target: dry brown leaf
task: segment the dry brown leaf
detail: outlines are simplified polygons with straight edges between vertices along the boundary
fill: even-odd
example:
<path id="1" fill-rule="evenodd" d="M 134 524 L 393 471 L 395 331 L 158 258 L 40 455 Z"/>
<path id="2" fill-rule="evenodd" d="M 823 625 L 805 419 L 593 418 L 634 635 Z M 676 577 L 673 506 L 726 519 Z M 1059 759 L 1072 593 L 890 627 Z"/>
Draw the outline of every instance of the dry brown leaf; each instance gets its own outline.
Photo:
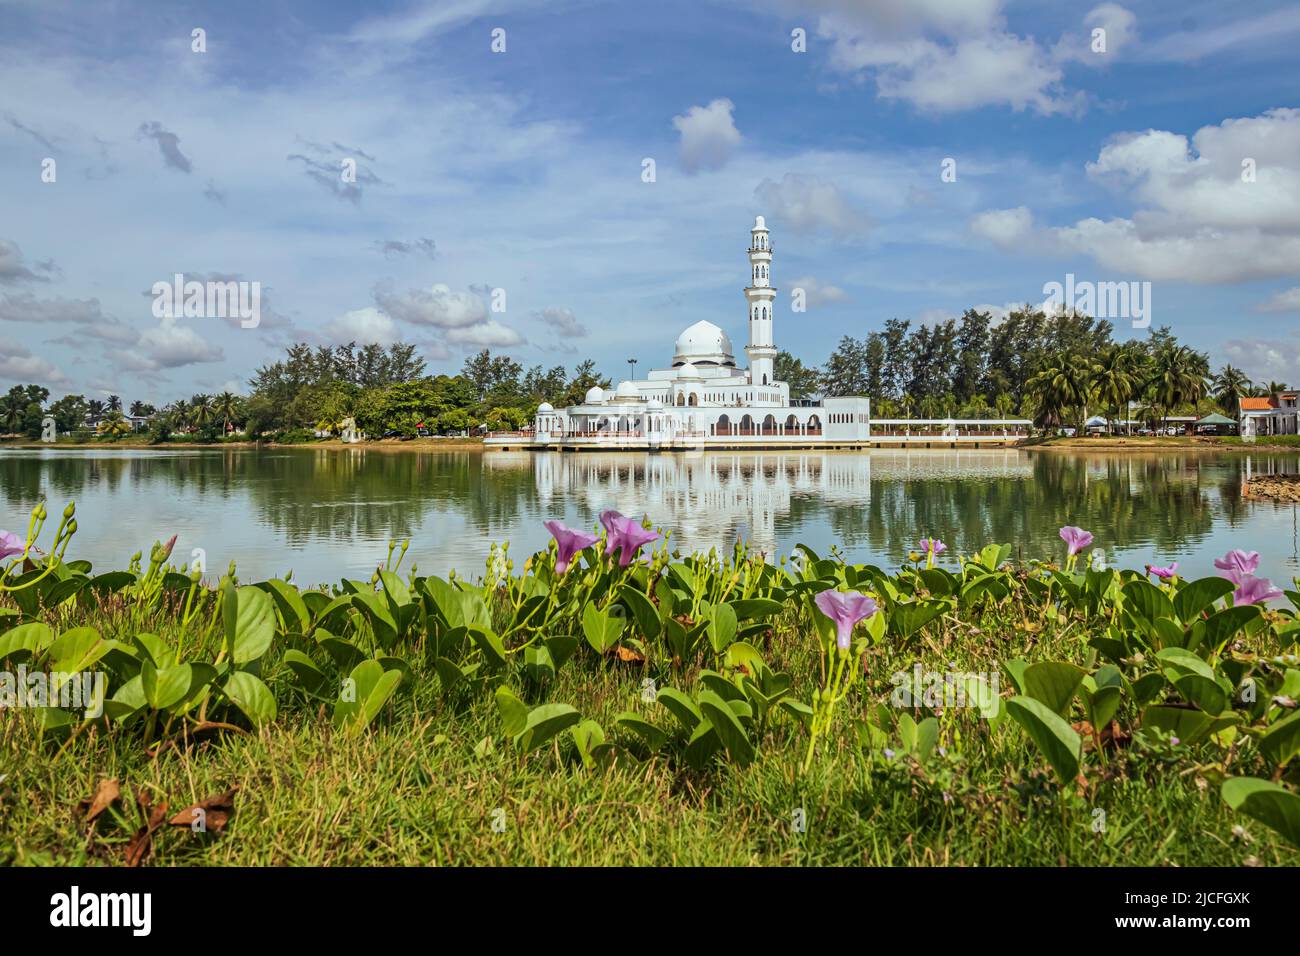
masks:
<path id="1" fill-rule="evenodd" d="M 175 815 L 168 821 L 171 826 L 190 828 L 198 817 L 196 811 L 202 811 L 203 826 L 209 832 L 220 833 L 234 814 L 234 797 L 238 788 L 234 787 L 223 793 L 213 794 L 186 808 Z"/>
<path id="2" fill-rule="evenodd" d="M 152 851 L 153 834 L 165 823 L 168 805 L 166 801 L 154 806 L 137 789 L 136 794 L 137 803 L 146 816 L 147 824 L 133 835 L 127 846 L 125 863 L 126 867 L 138 867 L 145 861 Z"/>
<path id="3" fill-rule="evenodd" d="M 637 652 L 619 645 L 615 649 L 615 656 L 620 661 L 630 663 L 644 663 L 645 657 Z"/>
<path id="4" fill-rule="evenodd" d="M 93 797 L 84 798 L 79 802 L 88 824 L 93 824 L 99 815 L 112 804 L 119 801 L 121 796 L 119 781 L 115 778 L 101 780 Z"/>

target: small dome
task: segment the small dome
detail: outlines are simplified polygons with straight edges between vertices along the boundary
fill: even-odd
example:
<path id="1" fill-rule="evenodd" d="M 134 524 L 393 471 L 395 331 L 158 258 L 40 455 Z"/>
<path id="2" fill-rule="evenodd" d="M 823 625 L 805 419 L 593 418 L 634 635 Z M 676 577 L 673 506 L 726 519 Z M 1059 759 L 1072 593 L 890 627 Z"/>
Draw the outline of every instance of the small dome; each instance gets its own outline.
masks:
<path id="1" fill-rule="evenodd" d="M 686 362 L 677 369 L 677 374 L 678 378 L 699 378 L 699 373 L 695 365 L 690 362 Z"/>
<path id="2" fill-rule="evenodd" d="M 675 345 L 674 365 L 706 360 L 715 364 L 734 364 L 733 346 L 731 340 L 723 330 L 713 323 L 701 320 L 684 330 L 678 338 Z"/>
<path id="3" fill-rule="evenodd" d="M 585 403 L 590 405 L 595 404 L 602 404 L 605 399 L 603 390 L 598 386 L 594 386 L 587 391 L 585 398 Z"/>
<path id="4" fill-rule="evenodd" d="M 543 401 L 537 408 L 538 413 L 549 413 L 554 411 L 554 407 L 548 402 Z"/>
<path id="5" fill-rule="evenodd" d="M 664 408 L 664 403 L 659 397 L 652 397 L 647 402 L 647 408 L 650 410 L 660 410 Z"/>
<path id="6" fill-rule="evenodd" d="M 635 399 L 640 397 L 639 393 L 635 385 L 630 381 L 621 381 L 617 388 L 615 397 L 620 399 L 629 398 Z"/>
<path id="7" fill-rule="evenodd" d="M 756 217 L 754 230 L 766 230 L 765 222 L 765 218 L 761 215 Z"/>

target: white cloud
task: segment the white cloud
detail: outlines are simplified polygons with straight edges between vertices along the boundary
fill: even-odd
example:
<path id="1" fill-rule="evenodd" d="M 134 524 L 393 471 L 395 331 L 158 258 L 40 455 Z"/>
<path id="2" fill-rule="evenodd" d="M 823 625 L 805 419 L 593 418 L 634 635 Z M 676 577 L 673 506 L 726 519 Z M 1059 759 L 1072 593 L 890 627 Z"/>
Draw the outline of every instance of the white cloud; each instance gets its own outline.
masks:
<path id="1" fill-rule="evenodd" d="M 1257 311 L 1269 313 L 1280 312 L 1300 312 L 1300 285 L 1277 293 L 1257 306 Z"/>
<path id="2" fill-rule="evenodd" d="M 1033 230 L 1033 215 L 1027 207 L 1021 206 L 1015 208 L 987 211 L 977 215 L 970 221 L 970 229 L 976 236 L 989 241 L 1002 248 L 1013 249 L 1021 246 Z"/>
<path id="3" fill-rule="evenodd" d="M 376 344 L 388 346 L 399 340 L 400 336 L 397 325 L 389 316 L 372 306 L 347 312 L 327 323 L 324 328 L 324 333 L 329 341 L 335 344 L 343 344 L 354 341 L 364 344 Z"/>
<path id="4" fill-rule="evenodd" d="M 125 363 L 132 367 L 157 370 L 177 368 L 193 364 L 222 361 L 225 357 L 222 349 L 207 342 L 193 329 L 174 320 L 164 319 L 159 325 L 142 332 L 134 352 L 124 354 L 133 356 L 139 361 Z"/>
<path id="5" fill-rule="evenodd" d="M 1091 27 L 1105 27 L 1109 58 L 1130 44 L 1136 32 L 1136 18 L 1124 7 L 1108 2 L 1094 8 L 1084 17 L 1085 35 L 1066 34 L 1052 48 L 1007 31 L 1002 0 L 939 0 L 862 2 L 858 0 L 813 0 L 812 9 L 822 14 L 816 31 L 831 42 L 830 63 L 837 71 L 874 78 L 880 97 L 904 100 L 926 111 L 940 113 L 1004 105 L 1018 111 L 1029 109 L 1044 115 L 1078 111 L 1083 105 L 1082 95 L 1064 90 L 1064 64 L 1087 57 L 1102 58 L 1091 51 Z"/>
<path id="6" fill-rule="evenodd" d="M 489 319 L 486 323 L 474 326 L 450 329 L 446 334 L 446 341 L 450 344 L 486 347 L 509 347 L 523 344 L 526 340 L 514 330 Z"/>
<path id="7" fill-rule="evenodd" d="M 60 369 L 44 358 L 33 355 L 30 350 L 10 339 L 0 339 L 0 380 L 7 380 L 18 383 L 62 384 L 69 381 Z"/>
<path id="8" fill-rule="evenodd" d="M 1276 381 L 1290 385 L 1300 384 L 1300 337 L 1292 334 L 1284 337 L 1232 339 L 1223 344 L 1217 351 L 1222 361 L 1240 368 L 1255 382 Z"/>
<path id="9" fill-rule="evenodd" d="M 693 106 L 685 114 L 673 117 L 672 123 L 680 134 L 680 154 L 683 166 L 689 172 L 720 169 L 725 164 L 742 139 L 733 119 L 734 104 L 729 99 L 719 98 L 704 106 Z"/>
<path id="10" fill-rule="evenodd" d="M 787 173 L 780 183 L 765 178 L 755 190 L 755 196 L 771 216 L 797 233 L 828 231 L 839 236 L 846 236 L 864 233 L 870 228 L 870 222 L 865 213 L 851 205 L 847 198 L 836 184 L 816 177 Z"/>
<path id="11" fill-rule="evenodd" d="M 488 317 L 486 305 L 480 297 L 470 292 L 455 292 L 446 284 L 435 284 L 429 290 L 413 289 L 400 294 L 385 286 L 376 287 L 373 297 L 380 310 L 395 319 L 413 324 L 448 329 L 464 328 L 485 322 Z"/>
<path id="12" fill-rule="evenodd" d="M 1118 135 L 1104 146 L 1095 161 L 1087 164 L 1088 176 L 1132 198 L 1138 208 L 1128 217 L 1081 219 L 1071 226 L 1036 228 L 1026 207 L 989 211 L 976 215 L 969 224 L 972 232 L 1005 248 L 1090 256 L 1104 269 L 1152 280 L 1227 283 L 1300 274 L 1300 109 L 1273 109 L 1257 117 L 1233 119 L 1197 130 L 1190 142 L 1178 133 L 1156 130 Z"/>

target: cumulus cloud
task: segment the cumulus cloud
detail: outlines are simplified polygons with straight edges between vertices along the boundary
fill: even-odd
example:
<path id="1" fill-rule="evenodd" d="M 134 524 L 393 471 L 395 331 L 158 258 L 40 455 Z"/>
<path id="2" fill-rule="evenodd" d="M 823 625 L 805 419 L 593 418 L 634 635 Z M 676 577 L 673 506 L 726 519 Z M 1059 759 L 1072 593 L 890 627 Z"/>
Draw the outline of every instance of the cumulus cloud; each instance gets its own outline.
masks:
<path id="1" fill-rule="evenodd" d="M 377 286 L 374 291 L 374 300 L 379 309 L 394 319 L 412 324 L 447 329 L 460 329 L 483 323 L 488 319 L 487 307 L 479 296 L 471 292 L 454 292 L 449 286 L 439 283 L 428 289 L 413 289 L 399 294 L 388 285 Z"/>
<path id="2" fill-rule="evenodd" d="M 1007 31 L 1001 0 L 812 0 L 812 9 L 821 14 L 816 32 L 830 43 L 830 64 L 842 72 L 874 79 L 880 97 L 906 101 L 925 111 L 940 113 L 994 106 L 1033 111 L 1046 115 L 1082 109 L 1082 95 L 1064 89 L 1064 64 L 1091 56 L 1091 29 L 1106 28 L 1109 57 L 1128 45 L 1136 33 L 1136 18 L 1124 7 L 1108 2 L 1094 8 L 1083 18 L 1088 31 L 1081 36 L 1068 32 L 1052 47 Z"/>
<path id="3" fill-rule="evenodd" d="M 1254 381 L 1261 382 L 1276 381 L 1292 385 L 1300 383 L 1300 337 L 1293 333 L 1281 337 L 1231 339 L 1222 345 L 1218 352 L 1223 362 L 1240 368 Z"/>
<path id="4" fill-rule="evenodd" d="M 0 347 L 0 382 L 5 380 L 18 383 L 27 383 L 62 384 L 69 381 L 60 369 L 45 359 L 35 356 L 28 350 L 14 343 L 2 343 Z"/>
<path id="5" fill-rule="evenodd" d="M 734 104 L 728 99 L 720 98 L 712 101 L 706 106 L 692 106 L 686 113 L 674 117 L 672 122 L 680 135 L 680 156 L 684 168 L 688 173 L 722 168 L 742 139 L 733 119 Z"/>
<path id="6" fill-rule="evenodd" d="M 525 339 L 514 330 L 493 320 L 478 325 L 448 329 L 445 337 L 447 342 L 456 345 L 484 347 L 509 347 L 524 344 Z"/>
<path id="7" fill-rule="evenodd" d="M 1077 62 L 1090 66 L 1099 67 L 1105 65 L 1137 39 L 1137 18 L 1131 11 L 1115 3 L 1107 2 L 1092 9 L 1084 18 L 1083 24 L 1087 29 L 1083 36 L 1068 32 L 1058 41 L 1053 50 L 1056 59 L 1061 62 Z M 1094 37 L 1094 31 L 1103 31 L 1100 36 Z"/>
<path id="8" fill-rule="evenodd" d="M 810 307 L 849 301 L 849 295 L 841 288 L 821 281 L 810 276 L 789 280 L 788 285 L 791 290 L 800 289 L 804 291 L 806 304 Z"/>
<path id="9" fill-rule="evenodd" d="M 157 121 L 142 123 L 138 130 L 138 135 L 143 138 L 153 139 L 157 143 L 165 165 L 188 174 L 192 169 L 192 165 L 188 157 L 183 154 L 179 147 L 180 139 L 176 134 L 166 129 Z"/>
<path id="10" fill-rule="evenodd" d="M 755 189 L 755 197 L 769 214 L 796 233 L 809 233 L 827 231 L 838 236 L 847 236 L 865 233 L 871 225 L 866 214 L 852 205 L 836 184 L 819 178 L 787 173 L 779 184 L 767 178 Z"/>
<path id="11" fill-rule="evenodd" d="M 347 312 L 327 323 L 324 328 L 325 335 L 333 344 L 343 344 L 354 341 L 364 344 L 376 344 L 388 346 L 400 340 L 400 336 L 397 325 L 392 318 L 372 306 Z"/>
<path id="12" fill-rule="evenodd" d="M 1256 117 L 1233 119 L 1198 130 L 1190 140 L 1175 132 L 1156 130 L 1118 135 L 1103 147 L 1096 160 L 1087 164 L 1087 175 L 1131 198 L 1137 207 L 1130 217 L 1081 219 L 1071 226 L 1036 228 L 1029 209 L 992 210 L 973 217 L 971 231 L 1005 248 L 1019 246 L 1045 252 L 1088 255 L 1105 269 L 1153 280 L 1222 283 L 1300 275 L 1300 109 L 1274 109 Z"/>
<path id="13" fill-rule="evenodd" d="M 576 317 L 575 313 L 571 309 L 559 307 L 549 307 L 534 313 L 535 317 L 549 326 L 562 338 L 580 338 L 588 335 L 588 330 Z"/>
<path id="14" fill-rule="evenodd" d="M 91 340 L 123 345 L 135 344 L 139 336 L 137 332 L 114 317 L 104 313 L 98 299 L 75 299 L 59 297 L 39 299 L 30 294 L 6 294 L 0 301 L 0 322 L 29 323 L 47 328 L 54 326 L 75 326 L 75 331 L 53 341 L 78 347 L 86 345 Z"/>
<path id="15" fill-rule="evenodd" d="M 174 369 L 194 364 L 222 361 L 225 357 L 223 350 L 203 339 L 193 328 L 180 324 L 177 320 L 165 319 L 157 326 L 143 330 L 134 350 L 119 350 L 116 355 L 125 367 L 146 370 Z"/>

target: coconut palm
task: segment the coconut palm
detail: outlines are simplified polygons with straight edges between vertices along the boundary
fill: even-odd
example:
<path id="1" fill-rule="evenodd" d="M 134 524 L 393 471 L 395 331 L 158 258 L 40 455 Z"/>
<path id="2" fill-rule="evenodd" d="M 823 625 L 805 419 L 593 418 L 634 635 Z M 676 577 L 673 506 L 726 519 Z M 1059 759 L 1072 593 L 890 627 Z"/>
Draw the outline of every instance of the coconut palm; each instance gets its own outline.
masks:
<path id="1" fill-rule="evenodd" d="M 108 397 L 107 406 L 108 410 L 112 412 L 120 412 L 122 408 L 122 400 L 118 395 L 112 394 Z"/>
<path id="2" fill-rule="evenodd" d="M 1199 401 L 1207 392 L 1206 383 L 1209 371 L 1206 357 L 1186 346 L 1177 346 L 1171 344 L 1160 349 L 1153 360 L 1148 388 L 1151 406 L 1162 411 L 1162 423 L 1177 406 Z"/>
<path id="3" fill-rule="evenodd" d="M 229 433 L 231 421 L 237 418 L 241 403 L 239 397 L 230 392 L 226 391 L 215 397 L 212 401 L 214 412 L 223 418 L 223 434 Z"/>
<path id="4" fill-rule="evenodd" d="M 16 433 L 20 429 L 25 416 L 26 406 L 22 399 L 15 396 L 5 396 L 0 402 L 0 421 L 9 433 Z"/>
<path id="5" fill-rule="evenodd" d="M 88 400 L 87 407 L 87 411 L 88 417 L 92 422 L 96 422 L 102 419 L 106 410 L 106 406 L 103 401 L 96 399 Z"/>
<path id="6" fill-rule="evenodd" d="M 187 410 L 187 416 L 189 420 L 196 428 L 200 428 L 208 424 L 213 419 L 214 411 L 212 400 L 210 396 L 199 394 L 191 397 Z"/>
<path id="7" fill-rule="evenodd" d="M 98 432 L 114 440 L 129 434 L 134 430 L 130 421 L 123 416 L 120 410 L 109 411 L 107 417 L 98 425 Z"/>
<path id="8" fill-rule="evenodd" d="M 1094 366 L 1091 387 L 1097 399 L 1112 420 L 1116 417 L 1128 418 L 1126 414 L 1120 417 L 1120 412 L 1125 409 L 1136 394 L 1140 382 L 1133 351 L 1117 345 L 1113 345 L 1103 351 Z"/>
<path id="9" fill-rule="evenodd" d="M 1097 364 L 1084 357 L 1064 352 L 1057 352 L 1048 357 L 1033 376 L 1026 383 L 1026 390 L 1038 408 L 1037 420 L 1041 428 L 1068 423 L 1072 412 L 1077 412 L 1077 428 L 1080 433 L 1087 416 L 1087 405 L 1091 397 L 1091 384 Z"/>
<path id="10" fill-rule="evenodd" d="M 1249 394 L 1251 382 L 1242 371 L 1228 364 L 1215 377 L 1212 385 L 1214 398 L 1227 414 L 1238 415 L 1241 398 Z"/>

